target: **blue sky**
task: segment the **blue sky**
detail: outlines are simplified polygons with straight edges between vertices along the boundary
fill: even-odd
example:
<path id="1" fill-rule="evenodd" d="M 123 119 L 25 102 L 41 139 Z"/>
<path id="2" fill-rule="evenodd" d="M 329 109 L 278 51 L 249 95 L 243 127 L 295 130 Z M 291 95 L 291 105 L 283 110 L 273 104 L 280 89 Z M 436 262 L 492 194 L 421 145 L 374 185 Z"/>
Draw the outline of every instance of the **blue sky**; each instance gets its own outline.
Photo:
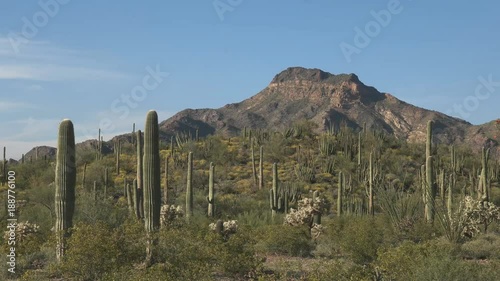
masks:
<path id="1" fill-rule="evenodd" d="M 130 131 L 134 122 L 141 128 L 147 110 L 156 108 L 162 120 L 185 108 L 218 107 L 248 98 L 266 87 L 275 74 L 291 66 L 319 68 L 332 73 L 356 73 L 363 82 L 415 105 L 447 113 L 464 119 L 474 124 L 481 124 L 497 118 L 500 89 L 500 38 L 497 31 L 500 26 L 500 2 L 490 0 L 476 1 L 385 0 L 381 1 L 281 0 L 208 0 L 154 1 L 42 0 L 36 1 L 0 1 L 0 10 L 0 146 L 8 146 L 8 157 L 17 158 L 35 145 L 55 145 L 58 122 L 67 117 L 74 121 L 78 140 L 94 137 L 101 125 L 106 139 L 117 134 Z M 352 53 L 347 56 L 345 45 Z M 134 93 L 138 98 L 130 100 Z"/>

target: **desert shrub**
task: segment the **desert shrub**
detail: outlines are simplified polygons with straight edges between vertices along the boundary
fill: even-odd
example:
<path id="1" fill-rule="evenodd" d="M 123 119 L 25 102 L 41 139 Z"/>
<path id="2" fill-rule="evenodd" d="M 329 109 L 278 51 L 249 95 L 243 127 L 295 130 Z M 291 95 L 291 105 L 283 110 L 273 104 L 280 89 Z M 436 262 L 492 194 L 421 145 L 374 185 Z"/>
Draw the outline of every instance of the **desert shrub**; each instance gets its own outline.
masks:
<path id="1" fill-rule="evenodd" d="M 369 267 L 356 264 L 349 261 L 340 260 L 336 260 L 331 262 L 323 262 L 318 264 L 310 271 L 305 280 L 310 281 L 337 280 L 341 281 L 343 280 L 347 281 L 350 280 L 369 281 L 373 280 L 374 273 Z"/>
<path id="2" fill-rule="evenodd" d="M 465 261 L 456 259 L 452 257 L 447 256 L 443 257 L 434 257 L 429 259 L 420 267 L 416 268 L 415 275 L 410 279 L 405 280 L 432 280 L 455 281 L 468 281 L 472 280 L 479 281 L 485 281 L 498 280 L 498 274 L 500 267 L 497 263 L 488 264 L 472 263 Z"/>
<path id="3" fill-rule="evenodd" d="M 430 258 L 445 257 L 451 254 L 451 246 L 440 241 L 435 240 L 419 244 L 410 241 L 406 241 L 396 247 L 379 250 L 379 255 L 376 263 L 380 268 L 385 278 L 389 280 L 414 280 L 420 267 L 424 266 Z"/>
<path id="4" fill-rule="evenodd" d="M 375 220 L 370 217 L 350 217 L 346 219 L 338 232 L 338 237 L 343 254 L 348 255 L 354 262 L 362 264 L 368 263 L 376 259 L 377 255 L 377 249 L 382 245 L 383 239 L 383 232 Z"/>
<path id="5" fill-rule="evenodd" d="M 159 235 L 156 260 L 158 264 L 156 269 L 164 273 L 163 280 L 208 280 L 205 276 L 211 273 L 216 264 L 217 245 L 213 245 L 212 241 L 216 241 L 216 238 L 209 239 L 208 231 L 198 231 L 193 227 L 186 226 L 181 229 L 164 229 L 160 231 Z"/>
<path id="6" fill-rule="evenodd" d="M 285 225 L 271 225 L 259 230 L 260 233 L 258 238 L 258 242 L 256 246 L 259 251 L 271 254 L 280 254 L 292 256 L 309 256 L 314 247 L 314 245 L 308 233 L 309 231 L 307 227 L 296 227 Z"/>
<path id="7" fill-rule="evenodd" d="M 253 238 L 250 229 L 242 228 L 228 239 L 226 243 L 222 243 L 222 250 L 219 255 L 219 261 L 221 269 L 226 275 L 235 276 L 241 276 L 255 271 L 260 268 L 262 263 L 260 258 L 255 254 L 254 246 L 256 242 Z"/>
<path id="8" fill-rule="evenodd" d="M 418 244 L 411 242 L 405 242 L 397 247 L 381 250 L 376 264 L 380 267 L 384 280 L 471 280 L 496 280 L 499 266 L 498 262 L 494 262 L 482 264 L 473 262 L 465 261 L 460 257 L 455 245 L 443 239 L 437 239 Z"/>
<path id="9" fill-rule="evenodd" d="M 68 249 L 60 267 L 63 276 L 70 278 L 75 278 L 79 280 L 99 280 L 106 272 L 110 272 L 115 270 L 121 266 L 125 258 L 121 250 L 122 246 L 121 241 L 110 227 L 99 222 L 92 224 L 78 224 L 73 228 L 71 237 L 68 240 Z"/>
<path id="10" fill-rule="evenodd" d="M 75 222 L 81 222 L 87 224 L 101 223 L 113 227 L 118 227 L 124 222 L 129 215 L 128 210 L 126 206 L 121 207 L 113 205 L 113 202 L 109 200 L 104 200 L 100 196 L 95 201 L 92 194 L 87 192 L 83 192 L 76 196 L 76 205 L 74 219 Z"/>
<path id="11" fill-rule="evenodd" d="M 493 234 L 485 234 L 478 236 L 475 240 L 469 241 L 465 243 L 461 246 L 462 255 L 467 258 L 478 259 L 500 259 L 500 236 L 497 234 Z"/>

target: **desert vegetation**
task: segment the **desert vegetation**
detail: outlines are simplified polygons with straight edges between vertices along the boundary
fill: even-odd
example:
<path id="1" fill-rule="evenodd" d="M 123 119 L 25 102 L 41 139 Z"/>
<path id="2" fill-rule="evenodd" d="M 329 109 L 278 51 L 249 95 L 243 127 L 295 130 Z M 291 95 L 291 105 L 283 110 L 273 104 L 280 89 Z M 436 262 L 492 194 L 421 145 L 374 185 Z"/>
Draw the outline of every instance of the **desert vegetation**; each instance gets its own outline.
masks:
<path id="1" fill-rule="evenodd" d="M 289 128 L 275 131 L 244 128 L 239 136 L 199 135 L 198 131 L 180 132 L 170 137 L 160 136 L 156 112 L 149 111 L 143 132 L 134 130 L 131 134 L 108 144 L 113 150 L 105 152 L 100 130 L 90 149 L 76 146 L 72 121 L 66 119 L 60 124 L 56 159 L 41 157 L 6 167 L 7 161 L 3 161 L 2 190 L 6 191 L 7 170 L 15 171 L 17 184 L 17 261 L 15 275 L 3 270 L 1 279 L 42 280 L 496 280 L 500 271 L 500 212 L 499 165 L 487 146 L 478 153 L 465 146 L 442 145 L 433 139 L 434 122 L 427 123 L 427 143 L 409 143 L 394 136 L 364 128 L 358 132 L 343 124 L 319 133 L 314 123 L 301 119 Z M 7 228 L 7 208 L 2 208 L 0 215 L 3 230 Z M 1 242 L 7 253 L 8 231 Z M 2 200 L 7 203 L 7 192 L 2 192 Z"/>

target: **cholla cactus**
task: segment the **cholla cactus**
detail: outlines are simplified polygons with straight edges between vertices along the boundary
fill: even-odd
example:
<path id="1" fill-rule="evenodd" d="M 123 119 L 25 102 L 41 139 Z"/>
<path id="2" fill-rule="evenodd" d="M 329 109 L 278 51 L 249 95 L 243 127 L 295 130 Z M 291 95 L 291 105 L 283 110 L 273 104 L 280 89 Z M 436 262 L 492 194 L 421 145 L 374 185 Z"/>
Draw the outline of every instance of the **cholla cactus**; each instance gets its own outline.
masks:
<path id="1" fill-rule="evenodd" d="M 172 225 L 176 220 L 183 217 L 184 216 L 184 212 L 181 206 L 169 205 L 164 205 L 161 207 L 160 216 L 160 220 L 161 226 L 162 228 L 166 226 Z"/>
<path id="2" fill-rule="evenodd" d="M 27 222 L 22 222 L 17 224 L 15 230 L 16 236 L 16 241 L 21 242 L 25 239 L 31 235 L 35 235 L 39 234 L 39 226 L 36 224 L 29 223 L 29 221 L 25 221 Z M 7 241 L 9 239 L 10 231 L 5 231 L 4 234 L 4 239 Z"/>
<path id="3" fill-rule="evenodd" d="M 238 221 L 236 220 L 228 220 L 230 221 L 223 222 L 223 227 L 221 235 L 226 239 L 228 239 L 231 235 L 236 233 L 238 229 Z M 209 228 L 213 231 L 217 231 L 217 224 L 215 223 L 211 223 L 210 225 L 209 223 Z"/>
<path id="4" fill-rule="evenodd" d="M 494 204 L 490 202 L 486 201 L 474 200 L 471 196 L 466 196 L 463 203 L 463 221 L 463 226 L 462 237 L 473 237 L 481 232 L 480 227 L 482 225 L 487 229 L 488 225 L 495 221 L 500 221 L 500 208 Z"/>
<path id="5" fill-rule="evenodd" d="M 307 225 L 311 232 L 311 237 L 315 239 L 320 235 L 323 230 L 322 226 L 313 222 L 314 215 L 322 214 L 325 207 L 325 203 L 323 198 L 317 197 L 314 201 L 310 198 L 304 198 L 298 201 L 298 210 L 292 209 L 290 213 L 286 215 L 284 222 L 285 225 L 298 226 L 303 225 Z"/>

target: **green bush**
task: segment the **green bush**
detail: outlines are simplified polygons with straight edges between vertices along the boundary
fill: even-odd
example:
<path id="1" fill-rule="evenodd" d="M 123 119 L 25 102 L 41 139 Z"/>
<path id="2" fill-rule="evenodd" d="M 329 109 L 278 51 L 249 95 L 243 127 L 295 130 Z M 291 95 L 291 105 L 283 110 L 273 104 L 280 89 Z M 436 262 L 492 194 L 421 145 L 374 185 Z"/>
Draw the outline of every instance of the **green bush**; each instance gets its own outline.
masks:
<path id="1" fill-rule="evenodd" d="M 377 249 L 383 244 L 383 230 L 378 225 L 376 220 L 370 217 L 351 217 L 344 220 L 344 224 L 342 225 L 338 235 L 339 242 L 343 253 L 350 257 L 355 262 L 361 264 L 366 264 L 376 259 L 377 255 Z"/>
<path id="2" fill-rule="evenodd" d="M 461 247 L 462 254 L 465 258 L 480 259 L 500 259 L 500 235 L 491 233 L 489 234 L 484 234 L 479 236 L 474 240 L 464 243 Z"/>
<path id="3" fill-rule="evenodd" d="M 381 250 L 376 264 L 381 268 L 384 278 L 388 280 L 490 280 L 496 280 L 495 272 L 498 268 L 498 263 L 485 264 L 481 264 L 462 260 L 458 253 L 455 245 L 443 239 L 434 240 L 419 244 L 407 241 L 397 247 Z"/>
<path id="4" fill-rule="evenodd" d="M 113 230 L 108 226 L 99 222 L 91 225 L 87 224 L 82 224 L 76 225 L 73 229 L 72 234 L 68 241 L 68 249 L 62 263 L 59 268 L 63 276 L 70 278 L 75 278 L 79 280 L 98 280 L 107 272 L 111 272 L 119 268 L 123 264 L 125 257 L 122 251 L 122 243 Z"/>
<path id="5" fill-rule="evenodd" d="M 261 267 L 261 260 L 256 255 L 254 248 L 256 242 L 252 237 L 250 230 L 243 227 L 239 227 L 237 234 L 231 235 L 228 241 L 222 244 L 222 250 L 219 255 L 221 268 L 225 274 L 228 274 L 232 276 L 241 276 L 256 270 Z"/>
<path id="6" fill-rule="evenodd" d="M 298 227 L 283 225 L 271 225 L 258 230 L 259 232 L 258 242 L 256 246 L 259 251 L 269 254 L 280 254 L 292 256 L 303 256 L 301 257 L 309 256 L 314 248 L 314 244 L 310 238 L 306 227 Z"/>

